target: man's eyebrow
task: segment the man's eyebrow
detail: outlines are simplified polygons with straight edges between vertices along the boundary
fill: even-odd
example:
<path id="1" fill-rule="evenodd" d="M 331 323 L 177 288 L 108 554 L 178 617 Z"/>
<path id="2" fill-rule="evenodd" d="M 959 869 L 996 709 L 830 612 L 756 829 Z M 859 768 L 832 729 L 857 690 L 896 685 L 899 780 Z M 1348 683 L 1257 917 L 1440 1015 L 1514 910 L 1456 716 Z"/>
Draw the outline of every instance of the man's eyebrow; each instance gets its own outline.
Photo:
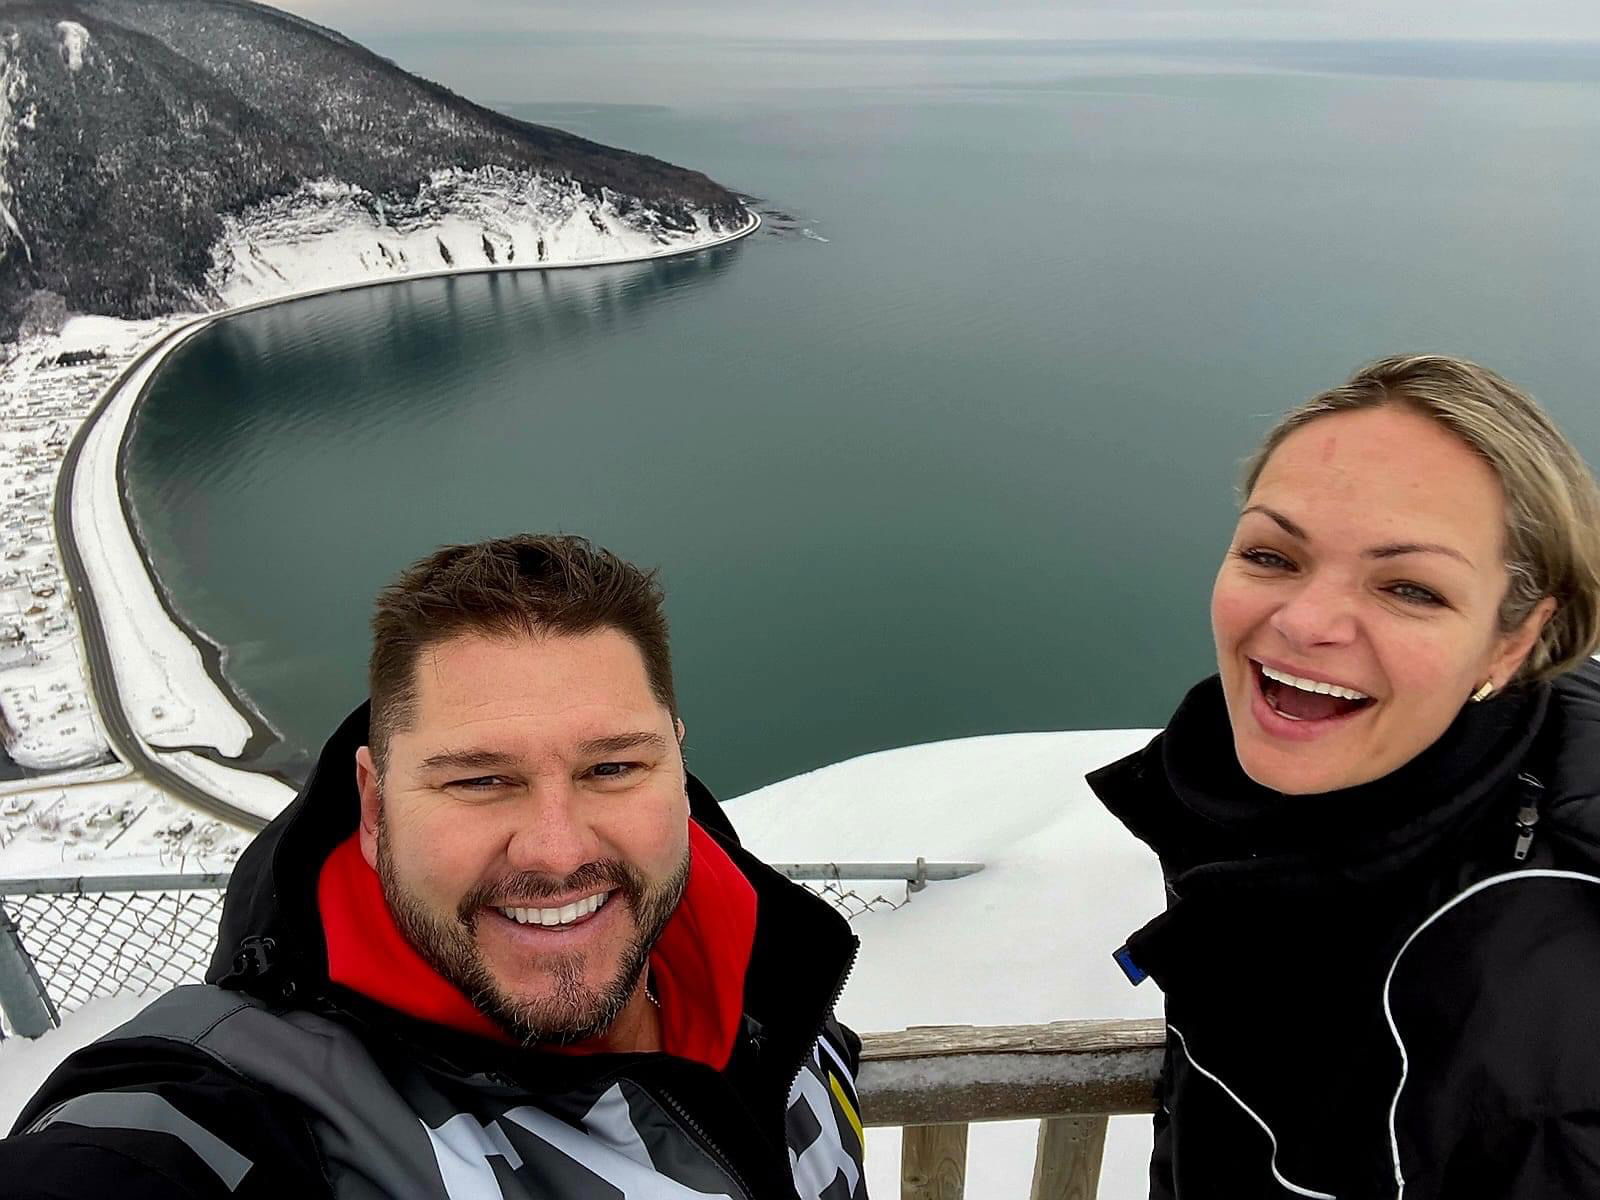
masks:
<path id="1" fill-rule="evenodd" d="M 651 731 L 639 731 L 612 735 L 591 739 L 578 745 L 577 751 L 580 756 L 594 756 L 640 748 L 645 748 L 658 753 L 664 753 L 668 747 L 667 740 L 659 734 Z"/>
<path id="2" fill-rule="evenodd" d="M 1303 541 L 1309 542 L 1310 538 L 1301 527 L 1284 515 L 1266 506 L 1257 504 L 1249 506 L 1242 510 L 1241 516 L 1252 513 L 1258 513 L 1267 517 L 1276 523 L 1289 535 Z"/>
<path id="3" fill-rule="evenodd" d="M 425 757 L 418 766 L 423 771 L 444 768 L 471 770 L 502 768 L 515 764 L 514 756 L 501 752 L 486 750 L 447 750 Z"/>
<path id="4" fill-rule="evenodd" d="M 1380 545 L 1363 551 L 1363 557 L 1375 559 L 1387 559 L 1411 554 L 1426 553 L 1440 554 L 1454 558 L 1472 568 L 1472 561 L 1464 554 L 1455 548 L 1437 543 L 1406 542 Z M 1261 514 L 1272 520 L 1291 536 L 1308 544 L 1311 540 L 1309 535 L 1296 523 L 1284 515 L 1264 505 L 1252 505 L 1242 510 L 1241 516 L 1252 512 Z"/>

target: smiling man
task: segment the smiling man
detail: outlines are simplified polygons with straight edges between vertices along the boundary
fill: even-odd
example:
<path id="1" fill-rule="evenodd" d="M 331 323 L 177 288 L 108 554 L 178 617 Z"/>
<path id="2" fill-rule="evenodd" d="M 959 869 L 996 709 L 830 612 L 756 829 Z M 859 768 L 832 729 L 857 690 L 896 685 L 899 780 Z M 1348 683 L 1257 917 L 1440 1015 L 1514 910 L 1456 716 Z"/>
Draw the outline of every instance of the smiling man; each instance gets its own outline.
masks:
<path id="1" fill-rule="evenodd" d="M 230 886 L 211 984 L 173 991 L 123 1028 L 71 1057 L 28 1106 L 0 1152 L 0 1168 L 21 1197 L 439 1197 L 855 1200 L 864 1196 L 861 1126 L 852 1082 L 859 1044 L 832 1016 L 857 944 L 837 911 L 744 853 L 712 796 L 686 771 L 660 591 L 651 575 L 578 538 L 524 536 L 443 549 L 407 570 L 377 601 L 370 669 L 371 700 L 331 738 L 305 790 L 246 852 Z"/>

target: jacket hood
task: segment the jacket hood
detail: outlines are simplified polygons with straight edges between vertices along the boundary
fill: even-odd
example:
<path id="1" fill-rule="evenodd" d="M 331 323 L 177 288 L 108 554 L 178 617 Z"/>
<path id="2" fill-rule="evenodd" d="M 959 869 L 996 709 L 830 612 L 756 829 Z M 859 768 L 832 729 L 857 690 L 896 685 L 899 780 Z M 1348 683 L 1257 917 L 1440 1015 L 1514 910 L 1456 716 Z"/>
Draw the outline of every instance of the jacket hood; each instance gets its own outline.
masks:
<path id="1" fill-rule="evenodd" d="M 326 743 L 301 792 L 246 848 L 232 874 L 219 926 L 218 943 L 206 981 L 246 990 L 273 1003 L 304 1003 L 308 995 L 322 995 L 331 987 L 328 942 L 319 901 L 319 884 L 326 865 L 359 827 L 360 805 L 354 770 L 355 752 L 368 741 L 369 706 L 364 704 L 345 719 Z M 780 1023 L 796 1005 L 818 1009 L 817 1022 L 831 1007 L 854 955 L 856 941 L 842 915 L 826 903 L 744 852 L 729 820 L 709 790 L 692 774 L 687 781 L 691 820 L 699 827 L 695 838 L 714 843 L 713 856 L 727 860 L 755 891 L 758 936 L 749 956 L 745 988 L 746 1012 Z M 821 968 L 797 986 L 776 977 L 787 965 L 775 944 L 797 939 L 808 948 L 807 959 Z M 696 843 L 697 860 L 705 848 Z"/>

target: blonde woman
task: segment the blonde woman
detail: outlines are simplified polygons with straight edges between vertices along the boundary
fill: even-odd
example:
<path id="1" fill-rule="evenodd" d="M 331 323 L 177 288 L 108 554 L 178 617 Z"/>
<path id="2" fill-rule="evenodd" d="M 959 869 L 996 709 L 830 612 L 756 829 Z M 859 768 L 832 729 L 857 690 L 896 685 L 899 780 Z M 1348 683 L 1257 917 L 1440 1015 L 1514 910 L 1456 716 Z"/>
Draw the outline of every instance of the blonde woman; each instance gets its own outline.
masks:
<path id="1" fill-rule="evenodd" d="M 1169 906 L 1116 953 L 1131 980 L 1149 975 L 1165 994 L 1169 1033 L 1151 1173 L 1153 1196 L 1547 1200 L 1600 1196 L 1600 674 L 1590 656 L 1600 642 L 1600 495 L 1580 456 L 1529 397 L 1492 372 L 1458 359 L 1420 355 L 1380 361 L 1284 417 L 1246 467 L 1241 515 L 1216 579 L 1211 607 L 1219 673 L 1194 688 L 1150 747 L 1089 777 L 1100 799 L 1161 858 Z"/>

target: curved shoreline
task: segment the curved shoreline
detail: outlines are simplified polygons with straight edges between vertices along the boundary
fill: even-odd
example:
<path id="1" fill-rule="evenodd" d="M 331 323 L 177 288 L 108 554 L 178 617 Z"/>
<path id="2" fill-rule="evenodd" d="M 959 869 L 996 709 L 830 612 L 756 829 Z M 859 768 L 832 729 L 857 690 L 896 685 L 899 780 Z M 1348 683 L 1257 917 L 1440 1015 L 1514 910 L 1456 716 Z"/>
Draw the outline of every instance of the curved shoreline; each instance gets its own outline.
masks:
<path id="1" fill-rule="evenodd" d="M 263 782 L 270 780 L 281 785 L 286 803 L 295 786 L 273 773 L 248 768 L 279 737 L 245 693 L 227 677 L 224 648 L 179 613 L 150 558 L 128 499 L 125 472 L 128 437 L 157 371 L 168 356 L 195 334 L 228 317 L 296 300 L 418 280 L 488 273 L 575 270 L 682 257 L 728 245 L 755 233 L 763 224 L 760 214 L 748 207 L 749 221 L 738 230 L 693 245 L 664 247 L 652 252 L 566 262 L 464 267 L 396 274 L 298 290 L 197 316 L 160 335 L 109 383 L 72 438 L 57 481 L 53 514 L 65 577 L 80 599 L 77 615 L 91 694 L 108 738 L 120 758 L 167 789 L 202 808 L 247 828 L 260 828 L 283 804 L 238 804 L 219 794 L 213 775 L 236 772 Z M 120 683 L 112 658 L 125 659 L 107 631 L 95 594 L 118 589 L 109 576 L 96 581 L 95 570 L 83 560 L 74 528 L 74 512 L 89 507 L 84 495 L 93 485 L 78 469 L 80 457 L 109 410 L 126 397 L 126 387 L 142 374 L 142 380 L 123 414 L 110 467 L 121 529 L 131 543 L 149 587 L 167 620 L 199 658 L 204 673 L 232 713 L 248 725 L 249 733 L 236 756 L 206 745 L 153 746 L 134 728 L 125 703 L 128 687 Z M 190 756 L 209 761 L 212 769 L 196 770 Z M 168 762 L 184 763 L 189 769 L 174 771 Z"/>

